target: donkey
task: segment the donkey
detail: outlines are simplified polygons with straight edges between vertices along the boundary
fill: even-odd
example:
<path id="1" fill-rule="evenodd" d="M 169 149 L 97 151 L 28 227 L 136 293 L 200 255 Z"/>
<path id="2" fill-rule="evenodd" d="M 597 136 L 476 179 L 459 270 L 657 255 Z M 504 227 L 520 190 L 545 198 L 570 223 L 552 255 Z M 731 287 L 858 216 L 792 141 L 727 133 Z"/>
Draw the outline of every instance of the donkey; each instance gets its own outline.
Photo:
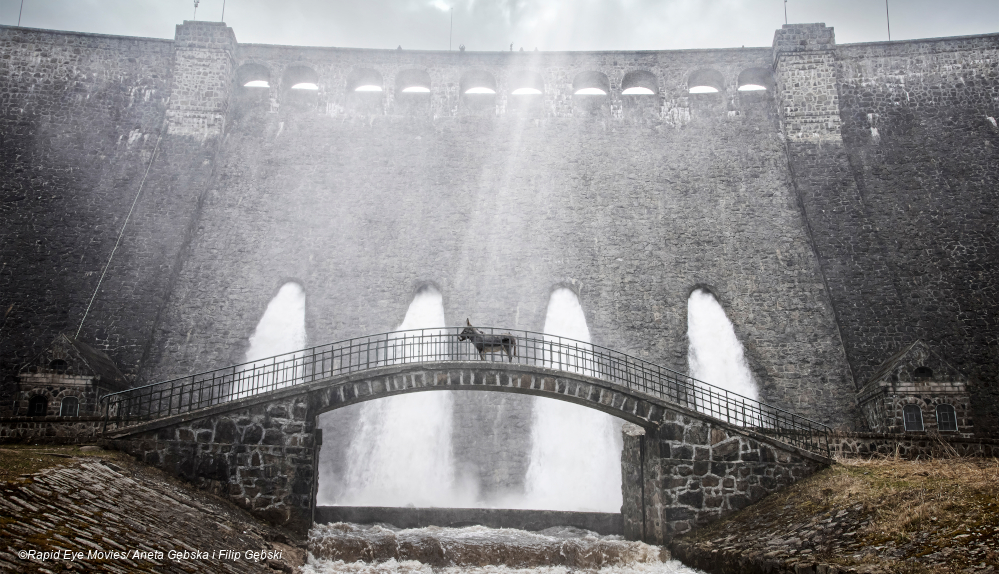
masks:
<path id="1" fill-rule="evenodd" d="M 468 340 L 474 345 L 480 356 L 480 360 L 485 360 L 485 353 L 506 353 L 511 364 L 514 356 L 517 356 L 517 338 L 509 333 L 497 334 L 485 334 L 470 325 L 470 320 L 466 319 L 467 326 L 461 332 L 458 337 L 458 340 L 463 341 Z"/>

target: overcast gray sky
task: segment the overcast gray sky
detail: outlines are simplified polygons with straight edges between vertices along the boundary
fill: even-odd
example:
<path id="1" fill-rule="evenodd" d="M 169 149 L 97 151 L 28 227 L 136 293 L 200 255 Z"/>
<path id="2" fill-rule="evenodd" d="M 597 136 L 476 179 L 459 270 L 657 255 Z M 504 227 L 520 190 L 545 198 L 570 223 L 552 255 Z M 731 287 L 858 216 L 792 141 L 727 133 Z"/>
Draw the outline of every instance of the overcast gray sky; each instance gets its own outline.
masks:
<path id="1" fill-rule="evenodd" d="M 463 44 L 470 50 L 508 50 L 510 44 L 530 50 L 614 50 L 706 48 L 771 45 L 774 30 L 784 23 L 784 0 L 200 0 L 197 19 L 219 21 L 225 1 L 225 20 L 240 42 L 373 48 L 448 49 L 450 12 L 453 6 L 453 47 Z M 194 0 L 23 0 L 21 26 L 125 35 L 173 38 L 175 25 L 194 16 Z M 999 0 L 889 0 L 892 40 L 999 32 Z M 838 43 L 888 40 L 884 0 L 787 0 L 787 15 L 789 23 L 822 22 L 835 27 Z M 0 24 L 16 25 L 22 0 L 0 0 Z"/>

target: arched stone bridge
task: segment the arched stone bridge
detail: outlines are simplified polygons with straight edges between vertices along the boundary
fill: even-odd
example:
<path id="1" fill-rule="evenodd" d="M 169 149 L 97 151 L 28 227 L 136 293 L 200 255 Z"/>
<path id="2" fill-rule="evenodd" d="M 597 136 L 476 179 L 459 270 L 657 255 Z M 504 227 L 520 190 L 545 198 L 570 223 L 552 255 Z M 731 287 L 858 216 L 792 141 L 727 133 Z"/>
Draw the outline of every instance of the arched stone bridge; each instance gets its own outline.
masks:
<path id="1" fill-rule="evenodd" d="M 357 403 L 405 393 L 451 390 L 521 393 L 567 401 L 606 412 L 638 426 L 626 426 L 622 467 L 624 503 L 622 509 L 626 537 L 661 543 L 695 525 L 715 520 L 827 465 L 826 428 L 771 407 L 733 395 L 640 360 L 593 345 L 526 332 L 517 332 L 518 353 L 512 362 L 505 356 L 487 354 L 484 361 L 470 342 L 457 340 L 458 333 L 438 330 L 377 335 L 130 390 L 105 397 L 106 439 L 112 446 L 160 468 L 214 490 L 267 520 L 303 531 L 311 526 L 317 483 L 317 462 L 322 440 L 316 418 L 325 412 Z"/>

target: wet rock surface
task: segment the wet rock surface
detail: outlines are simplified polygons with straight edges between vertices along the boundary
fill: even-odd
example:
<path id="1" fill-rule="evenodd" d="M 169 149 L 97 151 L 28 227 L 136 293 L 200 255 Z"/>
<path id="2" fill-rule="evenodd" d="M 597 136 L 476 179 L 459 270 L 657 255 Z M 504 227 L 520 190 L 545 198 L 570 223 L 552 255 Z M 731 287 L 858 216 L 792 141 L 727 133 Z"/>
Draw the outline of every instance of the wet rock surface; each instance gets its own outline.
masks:
<path id="1" fill-rule="evenodd" d="M 686 563 L 716 573 L 874 574 L 878 573 L 997 572 L 999 566 L 999 463 L 995 458 L 927 461 L 862 461 L 833 467 L 717 524 L 672 542 L 672 554 Z"/>
<path id="2" fill-rule="evenodd" d="M 119 573 L 130 572 L 290 572 L 304 561 L 304 551 L 294 545 L 284 532 L 262 523 L 220 499 L 128 459 L 110 456 L 65 458 L 65 462 L 0 484 L 0 535 L 6 542 L 0 550 L 0 572 L 37 572 L 92 571 Z"/>

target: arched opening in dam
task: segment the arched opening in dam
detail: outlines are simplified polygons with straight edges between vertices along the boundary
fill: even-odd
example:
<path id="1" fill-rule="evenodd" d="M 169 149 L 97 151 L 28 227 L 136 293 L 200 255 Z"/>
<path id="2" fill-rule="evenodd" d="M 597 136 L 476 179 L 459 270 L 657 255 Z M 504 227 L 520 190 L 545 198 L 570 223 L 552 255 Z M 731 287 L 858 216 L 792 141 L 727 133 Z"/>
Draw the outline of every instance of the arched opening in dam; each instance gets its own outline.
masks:
<path id="1" fill-rule="evenodd" d="M 688 299 L 687 317 L 688 361 L 689 374 L 695 380 L 713 385 L 733 394 L 755 401 L 759 400 L 759 389 L 745 357 L 744 347 L 737 337 L 732 323 L 716 297 L 707 288 L 699 287 L 693 290 Z"/>
<path id="2" fill-rule="evenodd" d="M 622 501 L 621 482 L 622 419 L 588 407 L 545 397 L 463 391 L 444 390 L 404 394 L 378 399 L 320 414 L 316 424 L 323 429 L 324 443 L 319 455 L 316 503 L 321 506 L 367 507 L 478 508 L 549 510 L 577 512 L 620 513 Z M 564 370 L 591 377 L 586 360 L 590 335 L 583 309 L 575 292 L 563 287 L 551 291 L 543 330 L 545 339 L 557 345 L 564 340 L 581 341 L 575 355 L 563 357 Z M 425 286 L 416 293 L 398 330 L 421 329 L 423 335 L 444 327 L 443 295 L 434 287 Z"/>

